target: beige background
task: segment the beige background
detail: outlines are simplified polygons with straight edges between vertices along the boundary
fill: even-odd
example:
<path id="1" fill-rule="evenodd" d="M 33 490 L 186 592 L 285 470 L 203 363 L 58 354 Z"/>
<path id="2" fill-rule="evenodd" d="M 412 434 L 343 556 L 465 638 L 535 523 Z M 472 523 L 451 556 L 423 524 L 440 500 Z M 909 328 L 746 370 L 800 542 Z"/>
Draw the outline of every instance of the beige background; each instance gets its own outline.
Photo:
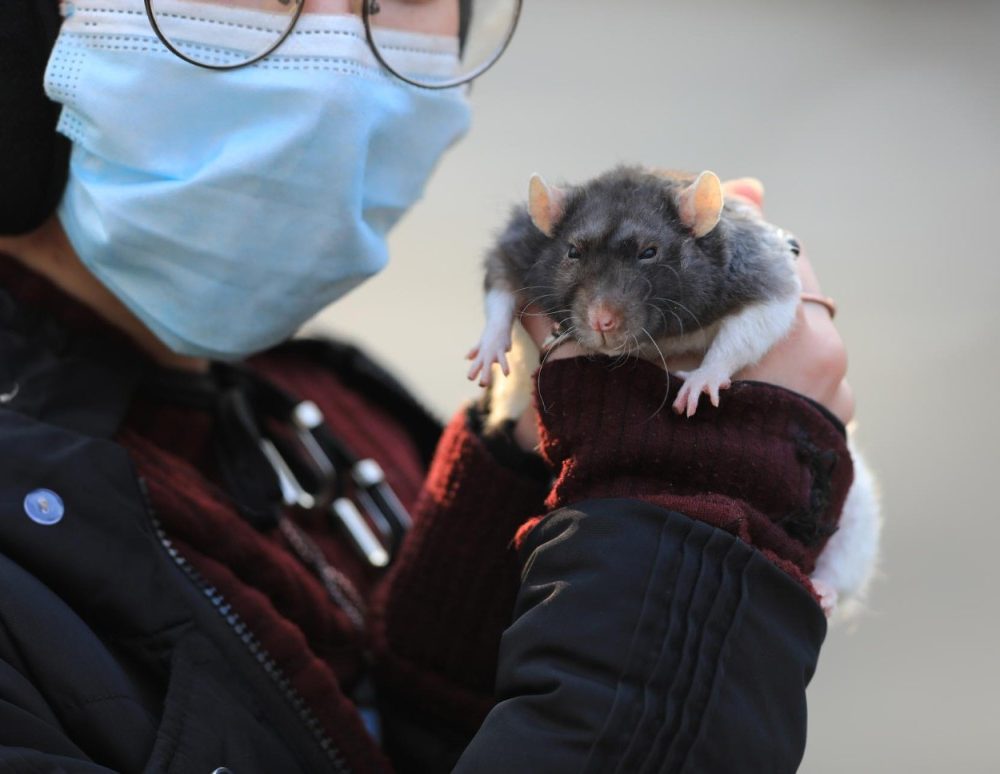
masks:
<path id="1" fill-rule="evenodd" d="M 840 327 L 848 343 L 863 444 L 882 481 L 886 516 L 884 576 L 874 590 L 872 612 L 853 633 L 832 631 L 809 693 L 811 720 L 804 772 L 1000 772 L 997 593 L 995 585 L 1000 523 L 996 501 L 998 348 L 1000 257 L 995 234 L 1000 212 L 1000 2 L 919 2 L 680 0 L 527 0 L 521 29 L 506 58 L 474 89 L 475 121 L 471 135 L 445 159 L 422 201 L 394 234 L 392 266 L 326 314 L 324 322 L 373 348 L 442 416 L 474 393 L 463 377 L 463 353 L 476 338 L 481 321 L 480 269 L 481 255 L 512 202 L 524 196 L 530 172 L 576 182 L 623 160 L 716 171 L 723 176 L 758 175 L 768 186 L 767 215 L 803 238 L 826 288 L 841 303 Z"/>

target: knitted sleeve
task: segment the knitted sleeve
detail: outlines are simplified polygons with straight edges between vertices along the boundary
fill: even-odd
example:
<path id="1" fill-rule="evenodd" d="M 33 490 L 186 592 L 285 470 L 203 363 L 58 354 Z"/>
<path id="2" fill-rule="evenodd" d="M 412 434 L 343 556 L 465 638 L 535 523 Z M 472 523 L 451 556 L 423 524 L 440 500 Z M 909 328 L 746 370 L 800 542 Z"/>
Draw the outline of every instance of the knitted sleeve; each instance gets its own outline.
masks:
<path id="1" fill-rule="evenodd" d="M 632 360 L 617 366 L 610 358 L 575 358 L 548 364 L 537 388 L 545 407 L 539 414 L 542 455 L 556 475 L 546 501 L 546 511 L 591 498 L 633 497 L 680 512 L 735 534 L 806 585 L 825 541 L 834 530 L 854 474 L 843 425 L 821 405 L 783 388 L 759 382 L 736 382 L 722 396 L 719 409 L 703 400 L 694 418 L 678 416 L 669 408 L 682 382 L 649 362 Z"/>

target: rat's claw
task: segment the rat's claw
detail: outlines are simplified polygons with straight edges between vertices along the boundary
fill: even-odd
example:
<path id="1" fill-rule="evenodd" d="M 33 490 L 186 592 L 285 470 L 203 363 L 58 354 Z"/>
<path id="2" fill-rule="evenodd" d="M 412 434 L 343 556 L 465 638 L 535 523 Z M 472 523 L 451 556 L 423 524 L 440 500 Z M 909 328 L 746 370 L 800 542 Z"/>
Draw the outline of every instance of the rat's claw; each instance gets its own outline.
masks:
<path id="1" fill-rule="evenodd" d="M 719 395 L 720 389 L 727 389 L 730 387 L 731 383 L 729 379 L 724 379 L 717 382 L 709 382 L 707 386 L 709 393 L 711 402 L 713 406 L 718 407 L 719 405 L 720 399 Z"/>
<path id="2" fill-rule="evenodd" d="M 687 417 L 691 417 L 696 413 L 701 391 L 695 387 L 695 380 L 691 378 L 691 374 L 684 372 L 679 372 L 678 375 L 683 373 L 684 383 L 681 387 L 672 407 L 675 412 L 679 415 L 686 414 Z"/>
<path id="3" fill-rule="evenodd" d="M 686 382 L 681 388 L 672 406 L 673 409 L 678 415 L 686 413 L 689 417 L 693 412 L 690 405 L 691 401 L 691 390 Z M 697 398 L 695 398 L 695 409 L 697 404 Z"/>
<path id="4" fill-rule="evenodd" d="M 690 373 L 678 372 L 678 375 L 685 379 L 674 405 L 674 410 L 680 414 L 685 407 L 688 418 L 696 413 L 700 396 L 703 392 L 708 395 L 713 406 L 718 407 L 720 402 L 719 394 L 721 389 L 728 389 L 731 385 L 731 381 L 728 375 L 722 371 L 700 368 Z"/>

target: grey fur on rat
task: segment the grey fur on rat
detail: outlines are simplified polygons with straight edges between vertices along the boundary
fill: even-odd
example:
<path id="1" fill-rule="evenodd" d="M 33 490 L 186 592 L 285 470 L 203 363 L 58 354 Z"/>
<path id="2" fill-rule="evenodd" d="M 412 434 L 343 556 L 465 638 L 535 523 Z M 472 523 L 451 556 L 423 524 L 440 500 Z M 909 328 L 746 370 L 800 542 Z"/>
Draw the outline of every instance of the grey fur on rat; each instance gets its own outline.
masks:
<path id="1" fill-rule="evenodd" d="M 481 383 L 489 384 L 494 361 L 507 373 L 506 353 L 511 348 L 510 329 L 516 312 L 533 303 L 589 350 L 610 354 L 629 354 L 662 359 L 686 352 L 705 352 L 703 365 L 686 376 L 674 409 L 695 414 L 700 394 L 708 393 L 715 406 L 734 372 L 755 362 L 791 328 L 800 290 L 792 243 L 782 231 L 763 220 L 754 208 L 738 199 L 725 200 L 719 179 L 709 171 L 695 177 L 631 167 L 619 167 L 584 184 L 564 189 L 549 187 L 536 176 L 531 183 L 528 208 L 518 207 L 486 260 L 487 324 L 478 346 L 471 353 L 470 379 L 482 373 Z"/>
<path id="2" fill-rule="evenodd" d="M 529 210 L 522 205 L 514 209 L 507 227 L 486 259 L 486 291 L 501 287 L 516 293 L 523 303 L 533 302 L 555 320 L 564 319 L 560 311 L 572 307 L 582 293 L 603 292 L 623 300 L 632 323 L 645 327 L 656 337 L 681 335 L 714 323 L 750 303 L 795 295 L 799 291 L 792 265 L 782 257 L 793 253 L 782 232 L 760 219 L 745 203 L 727 200 L 717 227 L 701 238 L 694 238 L 679 216 L 676 195 L 692 181 L 661 176 L 636 167 L 619 167 L 585 184 L 567 189 L 563 215 L 549 237 L 534 224 Z M 684 307 L 675 306 L 679 319 L 669 314 L 669 307 L 657 308 L 643 301 L 644 297 L 678 300 Z M 639 260 L 639 252 L 652 244 L 658 247 L 658 254 L 650 261 Z M 580 248 L 583 254 L 576 260 L 565 259 L 569 244 Z M 586 346 L 591 340 L 582 337 L 579 342 Z"/>

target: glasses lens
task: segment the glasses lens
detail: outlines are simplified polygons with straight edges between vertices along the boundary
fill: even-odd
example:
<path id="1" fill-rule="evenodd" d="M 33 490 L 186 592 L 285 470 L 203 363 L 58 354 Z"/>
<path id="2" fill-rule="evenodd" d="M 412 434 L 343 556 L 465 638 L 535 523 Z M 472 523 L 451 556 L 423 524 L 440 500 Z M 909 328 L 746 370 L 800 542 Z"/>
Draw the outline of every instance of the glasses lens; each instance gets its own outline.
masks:
<path id="1" fill-rule="evenodd" d="M 368 9 L 368 28 L 376 51 L 385 66 L 404 79 L 426 86 L 441 88 L 467 82 L 479 75 L 497 61 L 514 33 L 522 0 L 379 0 Z"/>
<path id="2" fill-rule="evenodd" d="M 213 67 L 236 67 L 265 55 L 279 43 L 295 23 L 302 0 L 148 0 L 147 4 L 153 21 L 163 41 L 177 53 L 196 63 Z"/>

